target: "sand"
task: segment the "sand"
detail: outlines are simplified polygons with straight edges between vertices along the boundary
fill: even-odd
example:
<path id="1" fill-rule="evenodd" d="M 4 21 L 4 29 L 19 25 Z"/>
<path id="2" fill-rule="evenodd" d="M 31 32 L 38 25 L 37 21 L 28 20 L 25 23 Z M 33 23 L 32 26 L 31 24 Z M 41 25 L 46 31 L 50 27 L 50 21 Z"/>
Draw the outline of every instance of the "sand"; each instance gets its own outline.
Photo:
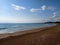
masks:
<path id="1" fill-rule="evenodd" d="M 29 30 L 25 31 L 21 31 L 9 34 L 0 34 L 0 45 L 60 45 L 60 24 L 55 26 L 50 27 L 40 28 Z"/>

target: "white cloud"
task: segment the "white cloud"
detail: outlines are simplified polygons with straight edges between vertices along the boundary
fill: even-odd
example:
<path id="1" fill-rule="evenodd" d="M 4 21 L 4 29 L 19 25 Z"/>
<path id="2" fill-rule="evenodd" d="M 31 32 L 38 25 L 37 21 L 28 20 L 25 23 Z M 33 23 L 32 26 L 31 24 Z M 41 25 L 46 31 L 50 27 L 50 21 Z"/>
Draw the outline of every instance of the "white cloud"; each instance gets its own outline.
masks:
<path id="1" fill-rule="evenodd" d="M 12 7 L 16 10 L 25 10 L 26 8 L 25 7 L 14 4 L 11 4 Z"/>
<path id="2" fill-rule="evenodd" d="M 39 9 L 37 9 L 33 8 L 29 10 L 32 12 L 36 12 L 41 10 Z"/>
<path id="3" fill-rule="evenodd" d="M 41 11 L 42 9 L 43 11 L 47 9 L 51 11 L 55 11 L 57 9 L 55 7 L 51 6 L 42 5 L 41 7 Z"/>
<path id="4" fill-rule="evenodd" d="M 56 8 L 52 6 L 49 6 L 43 5 L 39 8 L 31 8 L 30 11 L 32 12 L 36 12 L 41 11 L 39 12 L 47 10 L 54 11 L 56 10 Z"/>
<path id="5" fill-rule="evenodd" d="M 41 6 L 41 10 L 44 10 L 42 11 L 46 10 L 47 6 L 46 5 L 42 5 L 44 6 Z"/>
<path id="6" fill-rule="evenodd" d="M 42 11 L 46 10 L 47 6 L 46 5 L 42 5 L 44 6 L 41 6 L 41 8 L 31 8 L 30 11 L 33 12 Z"/>

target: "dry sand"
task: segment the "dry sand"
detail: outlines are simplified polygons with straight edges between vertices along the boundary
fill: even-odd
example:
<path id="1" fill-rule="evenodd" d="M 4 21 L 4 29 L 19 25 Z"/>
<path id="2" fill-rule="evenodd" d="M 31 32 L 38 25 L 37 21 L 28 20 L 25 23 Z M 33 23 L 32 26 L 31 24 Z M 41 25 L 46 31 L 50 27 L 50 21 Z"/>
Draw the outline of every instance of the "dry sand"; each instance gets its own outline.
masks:
<path id="1" fill-rule="evenodd" d="M 60 45 L 60 24 L 52 27 L 42 28 L 34 29 L 27 31 L 23 31 L 9 34 L 0 34 L 0 45 Z"/>

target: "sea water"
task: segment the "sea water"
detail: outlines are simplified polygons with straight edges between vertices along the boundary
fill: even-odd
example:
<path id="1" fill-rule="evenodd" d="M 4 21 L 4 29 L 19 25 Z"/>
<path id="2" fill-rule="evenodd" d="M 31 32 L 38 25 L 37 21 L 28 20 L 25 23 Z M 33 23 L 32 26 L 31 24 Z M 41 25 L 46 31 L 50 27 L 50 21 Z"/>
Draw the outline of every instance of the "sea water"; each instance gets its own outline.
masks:
<path id="1" fill-rule="evenodd" d="M 36 28 L 48 27 L 49 26 L 54 26 L 55 24 L 46 23 L 48 24 L 44 23 L 0 23 L 0 34 L 5 33 L 13 33 L 17 31 L 21 31 L 28 30 Z"/>

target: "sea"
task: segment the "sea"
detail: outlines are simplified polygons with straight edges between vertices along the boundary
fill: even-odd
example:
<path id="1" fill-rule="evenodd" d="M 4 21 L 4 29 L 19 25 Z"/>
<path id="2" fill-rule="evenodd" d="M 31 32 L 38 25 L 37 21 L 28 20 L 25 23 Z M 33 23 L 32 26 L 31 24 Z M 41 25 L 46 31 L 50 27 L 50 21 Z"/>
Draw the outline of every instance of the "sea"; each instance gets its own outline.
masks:
<path id="1" fill-rule="evenodd" d="M 41 28 L 45 27 L 54 26 L 56 24 L 46 23 L 0 23 L 0 34 L 7 33 L 12 33 L 20 31 L 28 30 L 36 28 Z"/>

